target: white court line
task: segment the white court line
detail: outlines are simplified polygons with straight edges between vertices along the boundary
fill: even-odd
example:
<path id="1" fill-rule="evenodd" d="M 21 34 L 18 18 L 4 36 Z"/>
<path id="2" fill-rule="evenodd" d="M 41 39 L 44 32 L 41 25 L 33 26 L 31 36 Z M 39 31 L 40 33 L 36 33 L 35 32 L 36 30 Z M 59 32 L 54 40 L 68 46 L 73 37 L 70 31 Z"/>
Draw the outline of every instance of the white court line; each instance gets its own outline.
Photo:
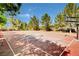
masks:
<path id="1" fill-rule="evenodd" d="M 5 38 L 6 41 L 13 54 L 15 57 L 15 54 L 10 44 L 7 40 L 7 38 Z"/>
<path id="2" fill-rule="evenodd" d="M 28 44 L 27 45 L 27 46 L 31 45 L 35 47 L 36 48 L 37 48 L 43 52 L 51 56 L 53 56 L 40 48 L 37 47 L 31 43 Z M 19 56 L 17 54 L 14 56 Z"/>
<path id="3" fill-rule="evenodd" d="M 40 50 L 45 53 L 51 56 L 54 56 L 50 54 L 40 48 L 39 47 Z M 35 48 L 39 48 L 38 47 L 37 47 L 31 43 Z"/>
<path id="4" fill-rule="evenodd" d="M 67 46 L 62 52 L 59 56 L 63 56 L 62 55 L 67 48 L 73 43 L 74 39 L 67 45 Z"/>
<path id="5" fill-rule="evenodd" d="M 14 52 L 9 42 L 5 39 L 11 50 L 15 57 L 16 56 L 17 56 Z M 48 53 L 40 48 L 39 47 L 40 50 L 47 54 L 52 56 L 52 55 Z M 31 43 L 28 43 L 34 46 L 35 48 L 39 48 L 37 47 Z M 24 38 L 24 37 L 23 36 L 23 38 Z"/>
<path id="6" fill-rule="evenodd" d="M 15 54 L 11 46 L 10 47 L 10 43 L 5 39 L 7 43 L 13 54 L 15 57 Z"/>
<path id="7" fill-rule="evenodd" d="M 31 43 L 28 44 L 32 45 L 36 48 L 38 48 L 43 52 L 51 56 L 54 56 L 45 51 L 38 47 Z M 23 40 L 26 36 L 26 35 L 22 38 Z M 28 39 L 27 41 L 29 42 Z"/>
<path id="8" fill-rule="evenodd" d="M 15 57 L 16 55 L 13 50 L 12 47 L 11 47 L 9 42 L 5 39 L 9 46 L 11 50 L 14 55 Z M 75 40 L 72 40 L 68 45 L 59 56 L 61 56 L 64 52 L 67 47 L 71 45 L 71 43 Z M 54 56 L 50 54 L 40 48 L 39 49 L 49 55 Z M 29 44 L 32 44 L 34 47 L 39 48 L 37 47 L 31 43 Z M 25 37 L 24 35 L 23 39 Z"/>

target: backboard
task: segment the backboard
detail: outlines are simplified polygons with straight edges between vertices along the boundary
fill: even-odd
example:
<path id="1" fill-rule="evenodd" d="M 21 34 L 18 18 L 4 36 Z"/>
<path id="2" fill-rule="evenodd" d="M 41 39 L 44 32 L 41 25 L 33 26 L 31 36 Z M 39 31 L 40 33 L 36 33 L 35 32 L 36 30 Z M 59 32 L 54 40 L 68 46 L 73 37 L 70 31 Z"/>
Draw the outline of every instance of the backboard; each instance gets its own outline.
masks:
<path id="1" fill-rule="evenodd" d="M 66 17 L 65 20 L 67 22 L 76 22 L 74 23 L 78 22 L 77 23 L 79 22 L 79 17 Z"/>

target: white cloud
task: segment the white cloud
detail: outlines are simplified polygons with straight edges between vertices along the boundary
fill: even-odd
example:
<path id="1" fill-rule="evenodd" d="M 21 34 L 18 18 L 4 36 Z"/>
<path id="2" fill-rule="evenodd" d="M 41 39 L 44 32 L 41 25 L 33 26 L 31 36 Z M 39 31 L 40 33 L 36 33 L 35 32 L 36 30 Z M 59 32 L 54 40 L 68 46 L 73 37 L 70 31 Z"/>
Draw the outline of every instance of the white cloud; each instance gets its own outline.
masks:
<path id="1" fill-rule="evenodd" d="M 25 17 L 30 18 L 32 16 L 28 13 L 24 13 L 26 14 L 21 14 L 18 16 L 22 17 Z"/>
<path id="2" fill-rule="evenodd" d="M 26 17 L 30 17 L 32 15 L 28 14 L 25 14 Z"/>

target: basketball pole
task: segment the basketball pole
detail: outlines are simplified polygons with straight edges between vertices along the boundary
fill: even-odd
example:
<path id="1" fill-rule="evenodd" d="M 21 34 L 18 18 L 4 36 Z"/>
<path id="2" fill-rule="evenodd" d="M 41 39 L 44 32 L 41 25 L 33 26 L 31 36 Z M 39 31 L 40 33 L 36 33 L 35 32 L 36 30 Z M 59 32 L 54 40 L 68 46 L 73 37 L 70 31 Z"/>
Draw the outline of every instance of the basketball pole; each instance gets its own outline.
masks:
<path id="1" fill-rule="evenodd" d="M 78 23 L 77 25 L 77 41 L 78 39 Z"/>

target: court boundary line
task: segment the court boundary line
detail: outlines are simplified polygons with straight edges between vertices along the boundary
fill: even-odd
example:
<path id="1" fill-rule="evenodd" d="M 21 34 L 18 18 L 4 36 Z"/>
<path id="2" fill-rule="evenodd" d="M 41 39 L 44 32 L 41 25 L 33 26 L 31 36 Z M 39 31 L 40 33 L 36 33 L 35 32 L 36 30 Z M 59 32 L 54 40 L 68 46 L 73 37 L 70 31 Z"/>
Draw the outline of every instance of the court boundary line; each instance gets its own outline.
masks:
<path id="1" fill-rule="evenodd" d="M 9 47 L 14 55 L 15 56 L 19 56 L 17 55 L 16 55 L 9 42 L 7 42 L 9 41 L 5 39 Z M 74 39 L 72 40 L 71 41 L 67 46 L 60 54 L 59 56 L 61 56 L 63 54 L 67 47 L 68 47 L 73 43 Z M 38 47 L 37 47 L 31 43 L 28 44 L 31 44 L 35 47 L 40 49 L 42 51 L 48 54 L 49 55 L 54 56 L 50 54 Z M 23 39 L 25 37 L 24 35 Z"/>
<path id="2" fill-rule="evenodd" d="M 19 56 L 17 55 L 16 55 L 9 42 L 7 42 L 9 41 L 5 39 L 8 45 L 12 52 L 14 56 Z M 38 48 L 43 52 L 51 56 L 54 56 L 50 54 L 38 47 L 37 47 L 31 43 L 28 43 L 34 46 L 36 48 Z M 24 38 L 26 35 L 23 37 Z M 8 37 L 8 39 L 9 39 L 9 38 Z"/>
<path id="3" fill-rule="evenodd" d="M 13 54 L 14 57 L 15 55 L 14 50 L 12 48 L 10 44 L 7 39 L 10 39 L 6 37 L 5 36 L 6 36 L 6 32 L 4 35 L 4 36 L 5 38 L 4 38 L 6 41 L 9 47 Z"/>
<path id="4" fill-rule="evenodd" d="M 63 56 L 62 55 L 67 48 L 72 44 L 75 39 L 71 40 L 71 41 L 62 52 L 59 56 Z"/>

